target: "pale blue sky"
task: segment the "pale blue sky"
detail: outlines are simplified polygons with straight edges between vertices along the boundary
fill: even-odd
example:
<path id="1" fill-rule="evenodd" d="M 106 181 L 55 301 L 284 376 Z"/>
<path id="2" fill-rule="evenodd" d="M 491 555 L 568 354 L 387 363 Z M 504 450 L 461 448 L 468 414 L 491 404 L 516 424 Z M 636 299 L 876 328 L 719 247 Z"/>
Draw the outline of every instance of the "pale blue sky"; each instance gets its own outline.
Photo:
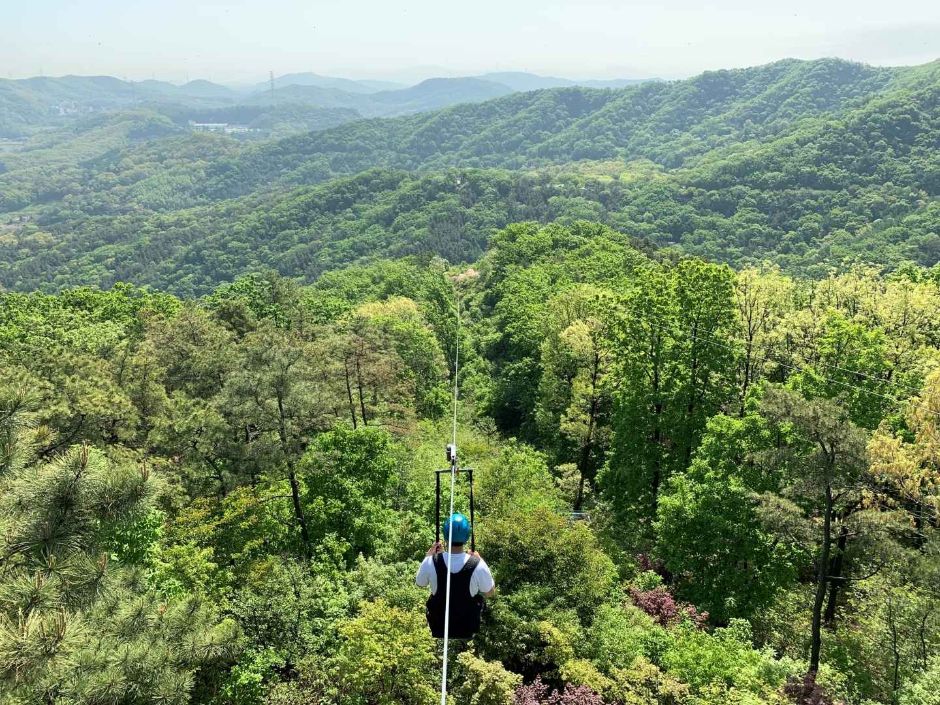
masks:
<path id="1" fill-rule="evenodd" d="M 206 77 L 219 82 L 264 80 L 268 72 L 315 71 L 322 74 L 414 80 L 431 75 L 462 75 L 497 70 L 521 70 L 583 78 L 687 76 L 708 69 L 753 65 L 789 56 L 804 58 L 834 56 L 880 64 L 918 64 L 940 57 L 940 2 L 933 0 L 793 0 L 785 3 L 756 0 L 579 0 L 478 0 L 465 3 L 421 0 L 0 0 L 0 76 L 20 77 L 39 74 L 108 74 L 137 79 L 154 77 L 174 81 Z"/>

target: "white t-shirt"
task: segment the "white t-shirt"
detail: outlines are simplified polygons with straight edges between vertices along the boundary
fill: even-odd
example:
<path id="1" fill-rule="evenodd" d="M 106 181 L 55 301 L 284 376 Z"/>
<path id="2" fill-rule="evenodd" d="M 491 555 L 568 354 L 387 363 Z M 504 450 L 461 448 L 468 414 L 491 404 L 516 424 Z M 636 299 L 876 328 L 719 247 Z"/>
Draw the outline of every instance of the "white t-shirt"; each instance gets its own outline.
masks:
<path id="1" fill-rule="evenodd" d="M 496 586 L 491 572 L 484 560 L 481 557 L 471 576 L 469 587 L 470 595 L 474 596 L 480 593 L 485 594 Z M 437 576 L 432 557 L 427 555 L 420 565 L 416 577 L 416 584 L 420 587 L 430 587 L 431 594 L 437 594 Z M 470 555 L 466 553 L 453 554 L 451 565 L 451 573 L 455 574 L 462 570 Z M 448 553 L 445 551 L 440 554 L 447 565 Z"/>

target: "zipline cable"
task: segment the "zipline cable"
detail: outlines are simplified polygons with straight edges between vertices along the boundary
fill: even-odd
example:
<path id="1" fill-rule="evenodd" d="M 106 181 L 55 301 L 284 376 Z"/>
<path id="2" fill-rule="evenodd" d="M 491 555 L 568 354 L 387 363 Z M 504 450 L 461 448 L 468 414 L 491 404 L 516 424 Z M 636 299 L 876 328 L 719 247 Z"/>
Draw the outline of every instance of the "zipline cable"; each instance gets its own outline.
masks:
<path id="1" fill-rule="evenodd" d="M 454 451 L 451 459 L 450 476 L 450 497 L 448 517 L 452 517 L 454 512 L 455 483 L 458 459 L 457 450 L 458 384 L 459 362 L 460 312 L 460 297 L 457 280 L 454 284 L 455 294 L 455 345 L 454 368 L 453 401 L 452 444 Z M 449 636 L 449 615 L 451 587 L 452 538 L 453 534 L 452 525 L 448 531 L 448 553 L 445 600 L 443 645 L 443 656 L 440 705 L 446 705 L 447 693 L 448 658 Z"/>

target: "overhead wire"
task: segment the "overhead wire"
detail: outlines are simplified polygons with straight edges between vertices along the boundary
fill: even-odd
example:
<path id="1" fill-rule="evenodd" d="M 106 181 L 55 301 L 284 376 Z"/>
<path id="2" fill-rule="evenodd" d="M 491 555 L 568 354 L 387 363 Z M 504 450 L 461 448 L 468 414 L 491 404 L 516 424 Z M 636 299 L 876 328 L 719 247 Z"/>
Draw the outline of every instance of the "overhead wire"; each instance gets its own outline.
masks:
<path id="1" fill-rule="evenodd" d="M 825 381 L 871 396 L 880 398 L 898 405 L 908 403 L 910 399 L 885 394 L 824 375 L 818 376 Z M 829 367 L 872 380 L 889 387 L 900 388 L 920 394 L 923 390 L 917 390 L 913 387 L 888 380 L 883 380 L 861 372 L 823 363 L 819 363 L 825 367 Z M 725 349 L 735 353 L 740 352 L 738 348 L 716 340 L 687 332 L 686 335 L 694 340 Z M 795 366 L 765 355 L 761 362 L 770 362 L 795 373 L 805 372 L 811 365 Z M 650 320 L 646 323 L 662 332 L 668 332 L 667 328 Z M 936 413 L 937 418 L 940 419 L 940 413 Z"/>
<path id="2" fill-rule="evenodd" d="M 460 296 L 458 283 L 455 279 L 454 285 L 455 307 L 455 331 L 453 397 L 452 441 L 453 453 L 450 470 L 450 496 L 448 517 L 452 517 L 454 512 L 455 484 L 457 468 L 457 429 L 459 392 L 458 379 L 459 370 L 460 308 Z M 449 615 L 451 591 L 451 569 L 453 554 L 453 526 L 447 531 L 448 551 L 444 619 L 443 654 L 440 705 L 446 705 L 447 693 L 448 657 L 449 641 Z"/>

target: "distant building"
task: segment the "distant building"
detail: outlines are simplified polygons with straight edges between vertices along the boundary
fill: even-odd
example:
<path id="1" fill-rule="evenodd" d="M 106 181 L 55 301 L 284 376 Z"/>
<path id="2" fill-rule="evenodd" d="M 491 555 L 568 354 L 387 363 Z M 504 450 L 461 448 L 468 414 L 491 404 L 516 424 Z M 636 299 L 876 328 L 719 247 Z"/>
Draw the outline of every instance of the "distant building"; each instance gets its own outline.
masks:
<path id="1" fill-rule="evenodd" d="M 189 124 L 191 128 L 197 131 L 210 132 L 225 132 L 228 125 L 228 123 L 205 123 L 189 121 Z"/>
<path id="2" fill-rule="evenodd" d="M 227 123 L 219 123 L 197 122 L 190 120 L 189 125 L 193 130 L 197 131 L 230 134 L 242 134 L 256 132 L 261 131 L 256 128 L 251 128 L 247 126 Z"/>
<path id="3" fill-rule="evenodd" d="M 96 111 L 94 106 L 86 105 L 82 105 L 72 101 L 64 101 L 51 107 L 51 111 L 59 116 L 68 116 L 92 113 Z"/>

